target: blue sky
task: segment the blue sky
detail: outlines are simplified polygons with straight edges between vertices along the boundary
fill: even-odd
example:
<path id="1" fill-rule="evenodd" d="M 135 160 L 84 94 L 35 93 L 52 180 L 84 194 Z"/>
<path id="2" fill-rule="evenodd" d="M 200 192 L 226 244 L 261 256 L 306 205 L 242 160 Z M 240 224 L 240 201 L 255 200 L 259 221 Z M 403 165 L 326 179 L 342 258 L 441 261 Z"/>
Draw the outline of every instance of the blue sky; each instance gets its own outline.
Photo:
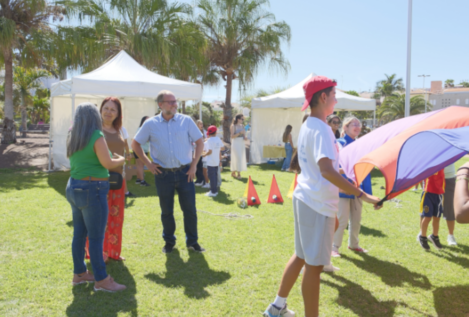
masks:
<path id="1" fill-rule="evenodd" d="M 408 0 L 330 0 L 326 1 L 312 0 L 270 0 L 270 11 L 275 14 L 277 20 L 284 20 L 290 25 L 292 34 L 291 45 L 285 45 L 284 52 L 292 67 L 286 76 L 270 72 L 265 68 L 259 72 L 248 94 L 253 93 L 260 89 L 291 86 L 302 80 L 311 72 L 338 80 L 338 88 L 347 90 L 366 91 L 374 88 L 377 81 L 383 79 L 385 74 L 395 73 L 405 81 L 406 72 L 407 24 Z M 469 14 L 469 0 L 413 0 L 413 14 L 411 88 L 422 88 L 422 79 L 416 76 L 422 74 L 432 75 L 426 82 L 427 89 L 431 80 L 439 80 L 454 79 L 456 84 L 463 80 L 469 80 L 469 66 L 468 59 L 469 47 L 467 30 Z M 203 100 L 210 101 L 218 99 L 224 100 L 225 90 L 222 83 L 218 88 L 205 87 Z M 235 80 L 233 101 L 239 99 L 238 86 Z M 183 2 L 193 3 L 189 0 Z"/>

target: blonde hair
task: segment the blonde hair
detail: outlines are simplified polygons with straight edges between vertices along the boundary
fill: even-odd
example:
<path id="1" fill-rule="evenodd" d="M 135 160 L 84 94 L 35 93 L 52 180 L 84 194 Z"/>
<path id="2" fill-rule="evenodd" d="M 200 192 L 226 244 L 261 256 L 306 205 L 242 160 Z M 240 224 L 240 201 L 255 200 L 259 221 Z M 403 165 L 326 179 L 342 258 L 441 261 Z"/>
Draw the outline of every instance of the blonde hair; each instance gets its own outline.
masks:
<path id="1" fill-rule="evenodd" d="M 345 118 L 344 118 L 343 122 L 340 136 L 343 137 L 345 136 L 345 127 L 347 127 L 352 121 L 356 120 L 360 125 L 361 127 L 361 121 L 360 123 L 359 119 L 354 116 L 349 116 Z"/>

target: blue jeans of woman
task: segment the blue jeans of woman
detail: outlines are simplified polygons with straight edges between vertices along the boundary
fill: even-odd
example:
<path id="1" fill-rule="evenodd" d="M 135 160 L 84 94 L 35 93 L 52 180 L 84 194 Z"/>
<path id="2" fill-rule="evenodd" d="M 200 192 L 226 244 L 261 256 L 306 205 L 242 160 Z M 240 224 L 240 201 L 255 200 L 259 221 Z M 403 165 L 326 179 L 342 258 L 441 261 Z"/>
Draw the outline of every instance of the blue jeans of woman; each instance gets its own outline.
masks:
<path id="1" fill-rule="evenodd" d="M 166 243 L 175 244 L 177 239 L 174 234 L 176 229 L 176 225 L 174 217 L 174 195 L 177 190 L 180 207 L 182 210 L 184 218 L 184 228 L 186 235 L 186 245 L 191 246 L 198 242 L 197 223 L 197 217 L 195 195 L 195 187 L 193 182 L 188 182 L 188 175 L 186 174 L 190 167 L 188 166 L 177 171 L 162 170 L 162 173 L 155 175 L 155 185 L 159 199 L 161 211 L 161 219 L 163 227 L 163 238 Z"/>
<path id="2" fill-rule="evenodd" d="M 85 250 L 86 238 L 88 235 L 90 260 L 96 282 L 107 278 L 106 267 L 103 257 L 103 244 L 108 214 L 108 208 L 107 195 L 109 191 L 109 181 L 94 181 L 76 180 L 70 177 L 66 189 L 66 197 L 72 208 L 73 224 L 74 230 L 72 244 L 72 254 L 75 274 L 80 274 L 86 272 L 85 255 Z"/>
<path id="3" fill-rule="evenodd" d="M 284 170 L 289 169 L 293 152 L 293 149 L 290 143 L 285 143 L 286 158 L 285 159 L 282 166 L 282 170 Z"/>

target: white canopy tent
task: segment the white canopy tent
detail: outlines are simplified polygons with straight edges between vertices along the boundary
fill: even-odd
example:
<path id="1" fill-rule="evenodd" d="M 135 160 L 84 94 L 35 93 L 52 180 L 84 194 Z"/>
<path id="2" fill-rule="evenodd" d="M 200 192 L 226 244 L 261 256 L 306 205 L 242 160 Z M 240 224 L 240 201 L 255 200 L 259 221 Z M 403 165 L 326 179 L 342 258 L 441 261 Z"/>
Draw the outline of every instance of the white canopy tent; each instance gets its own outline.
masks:
<path id="1" fill-rule="evenodd" d="M 201 101 L 202 95 L 202 85 L 177 80 L 160 75 L 148 70 L 137 62 L 123 50 L 119 54 L 97 69 L 89 73 L 84 74 L 53 84 L 51 88 L 51 124 L 50 139 L 54 144 L 52 154 L 55 169 L 69 168 L 69 161 L 66 155 L 66 139 L 69 129 L 72 124 L 75 106 L 83 102 L 91 102 L 99 106 L 104 98 L 111 96 L 118 97 L 123 107 L 123 125 L 129 133 L 130 138 L 134 137 L 143 116 L 153 116 L 157 111 L 156 96 L 162 90 L 171 90 L 179 101 L 193 100 Z M 49 171 L 50 167 L 51 155 L 49 155 Z"/>
<path id="2" fill-rule="evenodd" d="M 256 164 L 267 161 L 262 155 L 264 145 L 283 145 L 282 136 L 285 128 L 289 123 L 293 128 L 292 134 L 294 145 L 296 145 L 300 127 L 305 112 L 300 111 L 304 100 L 304 95 L 303 86 L 306 81 L 316 75 L 312 73 L 306 78 L 294 86 L 282 92 L 269 96 L 253 99 L 251 105 L 251 135 L 250 162 Z M 374 99 L 368 99 L 349 95 L 337 89 L 336 96 L 338 102 L 335 107 L 335 110 L 355 111 L 375 111 L 376 107 L 376 103 Z"/>

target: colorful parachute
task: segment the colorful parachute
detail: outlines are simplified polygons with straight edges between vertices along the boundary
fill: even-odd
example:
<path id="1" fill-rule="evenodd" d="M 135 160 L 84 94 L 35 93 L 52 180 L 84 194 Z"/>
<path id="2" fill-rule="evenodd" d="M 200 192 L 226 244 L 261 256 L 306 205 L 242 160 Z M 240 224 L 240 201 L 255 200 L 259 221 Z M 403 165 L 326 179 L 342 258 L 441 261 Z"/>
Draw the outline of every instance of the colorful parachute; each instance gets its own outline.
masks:
<path id="1" fill-rule="evenodd" d="M 343 149 L 340 155 L 340 163 L 346 175 L 360 184 L 375 166 L 382 172 L 386 182 L 386 200 L 394 197 L 464 156 L 469 150 L 469 108 L 456 106 L 452 106 L 444 109 L 405 118 L 392 122 L 367 134 Z"/>

